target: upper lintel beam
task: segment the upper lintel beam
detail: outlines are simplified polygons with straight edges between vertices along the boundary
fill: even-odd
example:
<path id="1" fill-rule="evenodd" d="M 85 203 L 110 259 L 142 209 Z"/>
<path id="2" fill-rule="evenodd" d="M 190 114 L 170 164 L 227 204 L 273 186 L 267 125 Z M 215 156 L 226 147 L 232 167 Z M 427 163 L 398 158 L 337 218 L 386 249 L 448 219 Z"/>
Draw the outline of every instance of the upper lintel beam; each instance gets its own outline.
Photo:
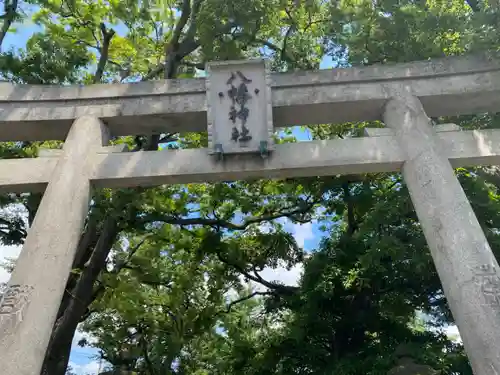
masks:
<path id="1" fill-rule="evenodd" d="M 272 98 L 274 127 L 279 127 L 306 124 L 339 123 L 348 121 L 380 120 L 383 106 L 388 99 L 402 91 L 418 96 L 429 116 L 457 115 L 500 110 L 500 64 L 481 56 L 466 56 L 439 60 L 402 64 L 276 74 L 272 75 Z M 0 84 L 0 140 L 31 140 L 64 139 L 74 119 L 84 115 L 91 115 L 103 119 L 108 125 L 113 135 L 146 134 L 152 132 L 206 131 L 206 95 L 204 79 L 184 79 L 180 80 L 166 80 L 126 84 L 107 84 L 65 87 Z"/>

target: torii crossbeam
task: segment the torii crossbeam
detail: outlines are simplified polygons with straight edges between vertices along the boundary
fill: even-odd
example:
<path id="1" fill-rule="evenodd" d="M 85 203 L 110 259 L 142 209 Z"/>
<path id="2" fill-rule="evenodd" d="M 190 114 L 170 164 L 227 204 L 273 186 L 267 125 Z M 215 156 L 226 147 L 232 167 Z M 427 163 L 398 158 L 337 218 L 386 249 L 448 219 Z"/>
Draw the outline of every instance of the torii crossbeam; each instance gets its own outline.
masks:
<path id="1" fill-rule="evenodd" d="M 238 63 L 248 82 L 260 82 L 249 105 L 260 106 L 263 117 L 248 125 L 251 131 L 262 125 L 264 135 L 270 125 L 277 127 L 301 124 L 336 123 L 344 121 L 383 120 L 388 129 L 370 130 L 367 137 L 277 145 L 265 159 L 248 152 L 219 159 L 208 154 L 229 144 L 218 120 L 225 96 L 214 64 L 213 79 L 174 80 L 116 85 L 94 85 L 86 87 L 56 87 L 0 85 L 0 140 L 32 140 L 65 139 L 64 148 L 34 159 L 0 160 L 0 190 L 13 192 L 46 191 L 0 306 L 0 362 L 5 375 L 32 375 L 39 374 L 87 212 L 91 186 L 116 188 L 259 178 L 274 178 L 398 171 L 402 172 L 431 251 L 445 294 L 458 326 L 475 375 L 500 375 L 500 282 L 498 264 L 453 170 L 453 166 L 500 165 L 500 130 L 462 131 L 452 124 L 433 127 L 428 117 L 500 111 L 500 64 L 481 57 L 465 57 L 400 65 L 343 69 L 315 72 L 303 72 L 265 76 L 257 65 Z M 208 124 L 212 149 L 154 151 L 129 153 L 107 146 L 109 135 L 131 135 L 154 132 L 204 131 Z M 209 95 L 219 92 L 220 103 Z M 272 107 L 272 118 L 264 106 Z"/>

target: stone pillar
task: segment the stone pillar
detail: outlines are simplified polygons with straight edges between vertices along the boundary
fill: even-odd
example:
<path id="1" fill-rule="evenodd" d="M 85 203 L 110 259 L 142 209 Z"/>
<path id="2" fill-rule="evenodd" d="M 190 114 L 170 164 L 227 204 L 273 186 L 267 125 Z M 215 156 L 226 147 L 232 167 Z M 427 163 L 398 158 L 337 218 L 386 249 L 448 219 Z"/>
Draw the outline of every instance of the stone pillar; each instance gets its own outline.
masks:
<path id="1" fill-rule="evenodd" d="M 63 151 L 44 194 L 39 208 L 8 285 L 8 289 L 0 303 L 0 355 L 1 373 L 7 375 L 39 375 L 52 330 L 73 262 L 75 253 L 88 211 L 90 196 L 89 172 L 92 167 L 89 162 L 89 157 L 93 151 L 108 141 L 107 130 L 99 118 L 83 117 L 76 120 L 72 126 L 63 147 Z"/>
<path id="2" fill-rule="evenodd" d="M 475 375 L 500 375 L 500 275 L 497 262 L 468 200 L 448 160 L 445 156 L 428 118 L 418 98 L 406 95 L 389 100 L 385 108 L 384 121 L 387 126 L 393 129 L 402 149 L 407 154 L 402 172 L 428 244 L 448 302 L 458 327 Z"/>

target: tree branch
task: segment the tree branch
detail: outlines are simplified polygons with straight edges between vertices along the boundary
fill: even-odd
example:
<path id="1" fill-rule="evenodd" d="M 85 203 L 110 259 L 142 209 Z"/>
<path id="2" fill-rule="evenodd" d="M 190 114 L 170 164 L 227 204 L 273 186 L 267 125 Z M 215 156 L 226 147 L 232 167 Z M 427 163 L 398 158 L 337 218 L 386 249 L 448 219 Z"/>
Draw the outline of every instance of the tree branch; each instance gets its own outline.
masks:
<path id="1" fill-rule="evenodd" d="M 100 52 L 101 48 L 97 45 L 94 45 L 83 40 L 79 40 L 75 43 L 86 45 L 85 46 L 95 49 Z"/>
<path id="2" fill-rule="evenodd" d="M 290 63 L 293 63 L 294 61 L 288 54 L 287 50 L 287 46 L 288 40 L 292 32 L 295 28 L 295 25 L 290 25 L 286 33 L 285 34 L 283 41 L 283 47 L 282 45 L 280 56 L 281 60 L 286 61 Z"/>
<path id="3" fill-rule="evenodd" d="M 154 366 L 149 357 L 148 351 L 148 347 L 147 342 L 144 338 L 144 330 L 143 330 L 141 325 L 139 324 L 137 328 L 139 333 L 141 333 L 140 339 L 139 340 L 141 344 L 142 350 L 144 355 L 143 356 L 146 366 L 150 375 L 155 375 L 156 373 Z"/>
<path id="4" fill-rule="evenodd" d="M 200 45 L 199 41 L 195 40 L 193 36 L 193 39 L 189 39 L 185 38 L 179 45 L 177 50 L 176 57 L 169 61 L 163 62 L 159 64 L 149 72 L 142 78 L 143 81 L 152 79 L 158 76 L 162 71 L 166 71 L 168 64 L 176 61 L 181 63 L 184 58 L 196 50 Z M 237 25 L 235 23 L 229 22 L 221 29 L 217 35 L 222 35 L 226 34 Z M 204 70 L 205 67 L 200 65 L 201 69 L 199 70 Z M 172 66 L 170 66 L 169 71 L 172 71 Z M 174 78 L 170 72 L 171 78 Z M 165 78 L 168 78 L 168 73 Z"/>
<path id="5" fill-rule="evenodd" d="M 197 26 L 197 16 L 202 4 L 203 0 L 193 0 L 193 6 L 191 10 L 190 17 L 190 24 L 186 33 L 185 40 L 194 40 L 195 35 Z"/>
<path id="6" fill-rule="evenodd" d="M 249 44 L 255 45 L 257 43 L 261 44 L 276 52 L 280 54 L 280 58 L 285 61 L 289 63 L 295 63 L 294 59 L 286 52 L 286 45 L 287 39 L 294 27 L 293 25 L 289 27 L 285 36 L 283 47 L 279 47 L 279 46 L 267 40 L 261 39 L 254 36 L 243 33 L 235 33 L 233 36 L 237 38 L 249 38 Z"/>
<path id="7" fill-rule="evenodd" d="M 479 0 L 466 0 L 467 3 L 474 12 L 478 12 L 480 11 Z"/>
<path id="8" fill-rule="evenodd" d="M 7 33 L 11 26 L 17 15 L 18 0 L 4 0 L 4 14 L 0 17 L 4 20 L 2 26 L 0 30 L 0 50 Z"/>
<path id="9" fill-rule="evenodd" d="M 117 275 L 121 270 L 129 268 L 131 269 L 133 268 L 128 266 L 129 262 L 138 250 L 145 242 L 149 236 L 146 236 L 131 250 L 127 256 L 126 260 L 122 262 L 116 262 L 113 270 L 109 273 Z M 93 292 L 90 302 L 96 300 L 99 296 L 103 294 L 106 289 L 105 285 L 101 283 Z M 80 321 L 84 321 L 92 312 L 88 307 L 85 312 L 80 319 Z"/>
<path id="10" fill-rule="evenodd" d="M 162 135 L 158 141 L 159 144 L 164 143 L 176 142 L 180 139 L 172 133 L 168 133 L 163 136 Z"/>
<path id="11" fill-rule="evenodd" d="M 342 187 L 344 195 L 344 200 L 347 206 L 347 216 L 348 230 L 348 234 L 351 235 L 356 231 L 358 227 L 356 221 L 354 210 L 354 203 L 351 196 L 349 188 L 349 182 L 347 182 L 342 184 Z"/>
<path id="12" fill-rule="evenodd" d="M 195 68 L 199 70 L 204 70 L 205 68 L 205 63 L 201 62 L 200 63 L 185 61 L 183 61 L 182 63 L 181 61 L 181 65 L 185 65 L 186 66 Z"/>
<path id="13" fill-rule="evenodd" d="M 126 267 L 131 260 L 132 258 L 135 254 L 150 236 L 146 236 L 131 250 L 130 250 L 126 260 L 122 262 L 117 262 L 111 273 L 116 274 L 118 274 L 122 269 Z"/>
<path id="14" fill-rule="evenodd" d="M 104 71 L 106 65 L 108 61 L 109 55 L 109 51 L 110 43 L 112 39 L 116 32 L 112 29 L 108 31 L 105 24 L 101 22 L 100 28 L 103 40 L 102 45 L 99 50 L 100 50 L 100 56 L 95 75 L 94 74 L 93 83 L 98 83 L 101 81 Z"/>
<path id="15" fill-rule="evenodd" d="M 180 17 L 175 27 L 171 38 L 169 42 L 165 47 L 165 54 L 164 77 L 166 79 L 171 79 L 175 74 L 175 62 L 177 55 L 179 45 L 179 41 L 181 36 L 182 31 L 187 23 L 191 14 L 191 0 L 183 0 L 183 3 Z"/>
<path id="16" fill-rule="evenodd" d="M 219 315 L 224 313 L 226 314 L 231 312 L 232 307 L 242 302 L 249 300 L 258 295 L 263 296 L 273 295 L 272 293 L 268 292 L 259 292 L 258 291 L 251 293 L 252 294 L 240 298 L 234 301 L 233 301 L 227 305 L 226 310 L 222 310 L 216 313 L 216 315 Z"/>
<path id="17" fill-rule="evenodd" d="M 232 262 L 228 259 L 224 257 L 220 251 L 217 251 L 217 257 L 221 262 L 234 268 L 241 274 L 245 277 L 270 289 L 274 291 L 289 295 L 296 293 L 299 288 L 295 287 L 273 283 L 268 281 L 264 279 L 258 274 L 253 275 L 246 271 L 244 268 L 237 264 Z"/>
<path id="18" fill-rule="evenodd" d="M 190 0 L 183 0 L 182 8 L 181 11 L 181 15 L 178 22 L 175 27 L 170 43 L 177 44 L 179 43 L 180 37 L 183 29 L 187 23 L 191 14 L 191 4 Z"/>
<path id="19" fill-rule="evenodd" d="M 84 265 L 88 260 L 92 253 L 92 251 L 95 247 L 99 238 L 100 232 L 98 229 L 98 222 L 96 216 L 91 214 L 88 218 L 84 232 L 80 238 L 73 263 L 72 269 L 83 269 Z M 67 291 L 73 289 L 79 278 L 79 276 L 71 273 L 65 288 L 66 291 L 61 302 L 57 316 L 58 320 L 66 310 L 72 298 L 73 298 Z"/>
<path id="20" fill-rule="evenodd" d="M 318 202 L 314 201 L 314 202 L 307 204 L 302 207 L 294 208 L 296 209 L 285 210 L 269 214 L 255 217 L 246 217 L 241 224 L 235 224 L 225 220 L 205 218 L 182 218 L 157 214 L 149 214 L 140 221 L 144 224 L 154 222 L 162 222 L 168 224 L 172 224 L 184 226 L 193 225 L 204 225 L 232 230 L 243 230 L 253 224 L 257 224 L 266 221 L 270 221 L 285 217 L 298 222 L 304 223 L 309 221 L 299 219 L 296 215 L 304 214 L 311 210 Z"/>
<path id="21" fill-rule="evenodd" d="M 142 81 L 147 81 L 157 77 L 165 68 L 165 63 L 160 63 L 160 64 L 147 73 L 146 75 L 142 77 Z"/>

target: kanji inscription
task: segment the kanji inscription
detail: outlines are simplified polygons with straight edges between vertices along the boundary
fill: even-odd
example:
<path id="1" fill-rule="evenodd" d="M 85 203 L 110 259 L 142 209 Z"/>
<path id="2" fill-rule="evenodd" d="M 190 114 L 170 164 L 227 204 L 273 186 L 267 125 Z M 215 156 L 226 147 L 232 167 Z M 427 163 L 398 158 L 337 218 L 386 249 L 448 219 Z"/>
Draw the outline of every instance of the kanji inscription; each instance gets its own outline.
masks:
<path id="1" fill-rule="evenodd" d="M 250 109 L 245 105 L 253 97 L 249 94 L 247 85 L 253 81 L 245 77 L 245 76 L 241 71 L 232 72 L 227 82 L 230 88 L 227 92 L 231 101 L 231 105 L 229 113 L 229 118 L 232 122 L 234 126 L 232 127 L 231 138 L 234 142 L 249 142 L 252 138 L 250 132 L 246 126 L 247 121 L 250 114 Z M 238 76 L 241 81 L 235 87 L 235 82 Z M 237 124 L 237 120 L 241 121 L 241 129 L 238 129 Z"/>
<path id="2" fill-rule="evenodd" d="M 477 267 L 473 270 L 474 274 L 473 280 L 475 284 L 479 287 L 481 293 L 484 297 L 486 305 L 492 306 L 496 306 L 500 307 L 500 278 L 495 267 L 489 264 L 485 264 Z"/>
<path id="3" fill-rule="evenodd" d="M 33 287 L 28 285 L 19 285 L 15 284 L 7 287 L 7 288 L 0 300 L 0 338 L 8 336 L 13 333 L 18 325 L 23 321 L 26 308 L 29 304 L 31 294 L 33 290 Z"/>
<path id="4" fill-rule="evenodd" d="M 207 89 L 207 106 L 209 145 L 211 153 L 224 154 L 259 153 L 265 155 L 271 148 L 271 134 L 273 130 L 272 121 L 272 111 L 269 76 L 267 71 L 265 62 L 260 60 L 253 60 L 249 61 L 227 61 L 211 63 L 207 66 L 208 77 L 206 81 Z"/>

